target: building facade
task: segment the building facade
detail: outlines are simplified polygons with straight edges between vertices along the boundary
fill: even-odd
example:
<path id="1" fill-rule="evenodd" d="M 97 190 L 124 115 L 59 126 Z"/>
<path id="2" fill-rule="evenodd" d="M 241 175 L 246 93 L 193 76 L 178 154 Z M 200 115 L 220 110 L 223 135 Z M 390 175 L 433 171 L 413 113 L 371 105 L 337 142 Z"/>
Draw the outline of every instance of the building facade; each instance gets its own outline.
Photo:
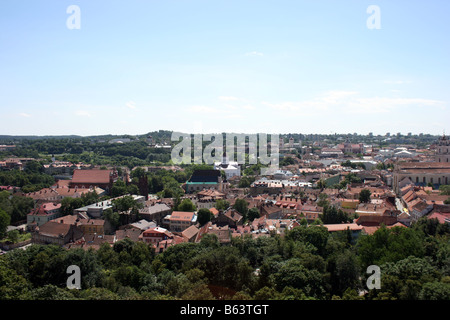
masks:
<path id="1" fill-rule="evenodd" d="M 51 203 L 45 203 L 32 210 L 27 216 L 27 226 L 35 225 L 40 226 L 44 224 L 61 216 L 60 212 L 61 204 Z"/>
<path id="2" fill-rule="evenodd" d="M 404 162 L 396 165 L 394 169 L 393 186 L 395 192 L 399 193 L 401 187 L 403 186 L 401 182 L 405 179 L 409 179 L 414 184 L 418 186 L 426 186 L 430 184 L 436 187 L 442 184 L 447 185 L 450 181 L 450 162 Z"/>
<path id="3" fill-rule="evenodd" d="M 438 162 L 446 163 L 450 163 L 450 139 L 448 139 L 444 134 L 439 140 L 436 149 L 435 161 Z"/>

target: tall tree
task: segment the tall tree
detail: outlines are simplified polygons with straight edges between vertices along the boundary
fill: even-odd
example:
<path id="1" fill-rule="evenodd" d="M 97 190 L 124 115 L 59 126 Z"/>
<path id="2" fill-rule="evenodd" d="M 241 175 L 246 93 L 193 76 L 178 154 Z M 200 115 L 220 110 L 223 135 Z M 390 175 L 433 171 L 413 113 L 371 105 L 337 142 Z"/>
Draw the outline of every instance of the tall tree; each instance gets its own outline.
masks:
<path id="1" fill-rule="evenodd" d="M 210 210 L 205 208 L 200 208 L 202 209 L 199 209 L 197 214 L 198 216 L 197 220 L 200 224 L 201 227 L 211 220 L 214 216 Z"/>
<path id="2" fill-rule="evenodd" d="M 239 199 L 236 199 L 235 203 L 233 206 L 234 209 L 240 213 L 243 216 L 244 222 L 247 218 L 248 208 L 248 204 L 246 200 L 238 198 Z"/>
<path id="3" fill-rule="evenodd" d="M 216 200 L 215 208 L 218 210 L 225 210 L 229 208 L 230 204 L 227 200 L 221 199 L 217 199 L 219 200 Z"/>
<path id="4" fill-rule="evenodd" d="M 10 223 L 10 217 L 4 210 L 0 209 L 0 239 L 4 238 L 6 235 L 7 228 Z"/>
<path id="5" fill-rule="evenodd" d="M 249 221 L 253 221 L 255 219 L 260 217 L 260 213 L 258 209 L 259 208 L 254 207 L 248 210 L 248 219 Z"/>
<path id="6" fill-rule="evenodd" d="M 369 203 L 370 201 L 371 195 L 371 191 L 368 189 L 362 189 L 359 195 L 359 201 L 362 203 Z"/>
<path id="7" fill-rule="evenodd" d="M 186 198 L 187 199 L 183 199 L 181 203 L 178 206 L 178 211 L 192 212 L 196 211 L 196 207 L 191 200 Z"/>

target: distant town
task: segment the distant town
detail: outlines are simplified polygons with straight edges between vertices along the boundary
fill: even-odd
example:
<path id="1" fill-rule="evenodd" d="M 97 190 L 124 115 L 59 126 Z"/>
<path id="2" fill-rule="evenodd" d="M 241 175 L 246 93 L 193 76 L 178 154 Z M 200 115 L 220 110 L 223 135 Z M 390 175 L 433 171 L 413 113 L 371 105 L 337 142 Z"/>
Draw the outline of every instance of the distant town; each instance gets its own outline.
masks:
<path id="1" fill-rule="evenodd" d="M 279 168 L 271 175 L 261 175 L 262 163 L 239 163 L 230 149 L 215 164 L 173 163 L 170 153 L 177 141 L 171 141 L 171 131 L 161 130 L 138 136 L 52 137 L 0 136 L 0 297 L 4 299 L 184 299 L 328 300 L 391 299 L 450 299 L 449 239 L 450 233 L 450 142 L 448 135 L 410 134 L 361 135 L 356 133 L 319 135 L 315 134 L 280 134 L 277 143 L 279 151 Z M 81 269 L 81 290 L 72 291 L 66 287 L 68 265 L 79 265 Z M 374 289 L 369 285 L 367 268 L 372 265 L 381 267 L 381 288 Z M 249 141 L 244 142 L 241 149 L 248 150 Z"/>

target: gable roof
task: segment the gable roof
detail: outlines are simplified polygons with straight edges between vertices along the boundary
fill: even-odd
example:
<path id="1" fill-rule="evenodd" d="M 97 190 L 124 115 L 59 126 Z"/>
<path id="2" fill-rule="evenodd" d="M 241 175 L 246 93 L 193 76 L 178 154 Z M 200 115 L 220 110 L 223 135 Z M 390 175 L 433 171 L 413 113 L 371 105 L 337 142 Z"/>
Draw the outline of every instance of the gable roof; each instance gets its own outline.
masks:
<path id="1" fill-rule="evenodd" d="M 243 217 L 234 209 L 230 209 L 225 212 L 224 215 L 225 216 L 231 220 L 237 222 L 239 222 Z"/>
<path id="2" fill-rule="evenodd" d="M 170 217 L 170 220 L 173 221 L 193 221 L 195 214 L 194 212 L 193 212 L 174 211 L 173 211 Z"/>
<path id="3" fill-rule="evenodd" d="M 156 227 L 156 223 L 152 221 L 148 221 L 144 219 L 142 219 L 140 220 L 130 224 L 129 226 L 140 230 L 143 231 L 152 228 Z"/>
<path id="4" fill-rule="evenodd" d="M 82 238 L 83 234 L 79 228 L 75 226 L 70 224 L 60 223 L 54 221 L 50 221 L 38 227 L 36 227 L 35 232 L 41 235 L 56 238 L 64 238 L 70 234 L 73 241 Z"/>
<path id="5" fill-rule="evenodd" d="M 73 174 L 72 181 L 72 183 L 78 183 L 91 184 L 102 183 L 102 184 L 106 183 L 106 184 L 110 182 L 110 177 L 114 171 L 110 170 L 91 169 L 89 170 L 80 170 L 76 169 Z"/>
<path id="6" fill-rule="evenodd" d="M 160 227 L 156 227 L 145 230 L 142 234 L 142 235 L 153 234 L 163 234 L 167 236 L 168 237 L 173 237 L 173 235 L 171 232 L 164 228 Z"/>
<path id="7" fill-rule="evenodd" d="M 38 207 L 32 210 L 29 214 L 29 215 L 33 215 L 37 216 L 37 215 L 41 216 L 45 216 L 51 213 L 48 211 L 60 209 L 61 205 L 59 202 L 59 204 L 55 203 L 43 203 Z"/>
<path id="8" fill-rule="evenodd" d="M 217 217 L 219 213 L 219 210 L 218 210 L 214 207 L 210 208 L 209 211 L 215 216 L 213 217 Z"/>
<path id="9" fill-rule="evenodd" d="M 361 226 L 355 223 L 343 223 L 339 224 L 324 224 L 323 226 L 327 228 L 329 232 L 339 231 L 343 231 L 347 230 L 347 228 L 351 230 L 352 231 L 359 231 L 363 229 L 363 226 Z"/>
<path id="10" fill-rule="evenodd" d="M 216 235 L 220 243 L 227 243 L 231 242 L 231 234 L 228 225 L 221 227 L 215 226 L 217 225 L 212 225 L 211 228 L 208 229 L 207 233 L 214 234 Z"/>
<path id="11" fill-rule="evenodd" d="M 133 241 L 138 241 L 141 234 L 141 230 L 139 229 L 133 228 L 129 228 L 131 229 L 116 230 L 116 234 L 115 232 L 116 237 L 116 241 L 119 241 L 124 239 L 127 238 L 131 239 Z"/>
<path id="12" fill-rule="evenodd" d="M 205 190 L 199 191 L 197 194 L 197 196 L 202 196 L 206 197 L 206 196 L 218 198 L 216 197 L 224 197 L 225 195 L 225 194 L 218 191 L 214 189 L 207 189 Z"/>
<path id="13" fill-rule="evenodd" d="M 428 217 L 428 219 L 432 219 L 434 218 L 438 220 L 441 224 L 448 222 L 448 221 L 450 218 L 450 214 L 446 213 L 434 212 L 426 217 Z"/>
<path id="14" fill-rule="evenodd" d="M 37 230 L 41 235 L 45 235 L 55 237 L 63 236 L 62 237 L 66 236 L 69 232 L 71 225 L 63 223 L 58 223 L 53 221 L 49 221 L 41 226 L 36 228 L 36 232 Z"/>
<path id="15" fill-rule="evenodd" d="M 397 223 L 397 217 L 391 216 L 370 215 L 362 215 L 357 219 L 355 220 L 356 224 L 364 226 L 378 226 L 382 224 L 389 226 L 394 224 Z"/>
<path id="16" fill-rule="evenodd" d="M 190 239 L 198 234 L 199 230 L 196 226 L 193 225 L 189 227 L 182 232 L 182 236 L 186 238 L 186 239 Z"/>
<path id="17" fill-rule="evenodd" d="M 163 203 L 153 203 L 149 205 L 145 204 L 147 205 L 143 208 L 139 210 L 139 212 L 144 213 L 153 214 L 157 213 L 171 210 L 171 209 L 167 204 Z"/>

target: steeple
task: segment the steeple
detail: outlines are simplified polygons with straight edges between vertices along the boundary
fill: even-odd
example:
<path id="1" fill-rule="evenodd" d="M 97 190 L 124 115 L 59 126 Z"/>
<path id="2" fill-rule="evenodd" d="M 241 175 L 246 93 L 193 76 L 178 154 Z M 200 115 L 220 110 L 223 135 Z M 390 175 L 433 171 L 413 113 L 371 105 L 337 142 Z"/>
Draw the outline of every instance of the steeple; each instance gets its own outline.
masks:
<path id="1" fill-rule="evenodd" d="M 436 149 L 435 161 L 438 162 L 450 162 L 450 140 L 445 136 L 445 132 L 444 130 L 443 136 L 439 138 Z"/>
<path id="2" fill-rule="evenodd" d="M 225 151 L 223 154 L 222 163 L 222 165 L 227 165 L 229 164 L 229 160 L 227 155 Z"/>

